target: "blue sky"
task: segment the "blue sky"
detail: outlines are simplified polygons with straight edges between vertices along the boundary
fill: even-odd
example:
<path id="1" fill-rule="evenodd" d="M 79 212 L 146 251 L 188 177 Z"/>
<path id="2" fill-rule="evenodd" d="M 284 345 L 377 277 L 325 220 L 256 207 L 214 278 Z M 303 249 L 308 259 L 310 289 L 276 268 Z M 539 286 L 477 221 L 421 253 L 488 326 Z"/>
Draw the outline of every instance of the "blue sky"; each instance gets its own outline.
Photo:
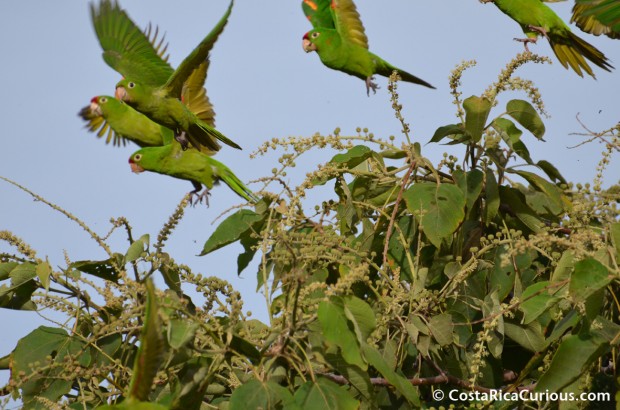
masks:
<path id="1" fill-rule="evenodd" d="M 150 173 L 132 174 L 126 161 L 135 148 L 107 146 L 85 130 L 76 113 L 95 95 L 112 94 L 119 75 L 104 63 L 90 22 L 87 2 L 59 2 L 24 0 L 0 1 L 0 46 L 3 56 L 0 72 L 3 79 L 0 117 L 4 126 L 0 175 L 10 178 L 75 214 L 101 235 L 109 230 L 109 218 L 124 216 L 132 223 L 135 237 L 148 232 L 154 237 L 190 186 L 185 182 Z M 245 148 L 242 152 L 225 148 L 216 156 L 245 181 L 270 174 L 278 155 L 250 161 L 249 153 L 271 137 L 309 136 L 316 132 L 328 133 L 340 126 L 344 134 L 353 134 L 356 127 L 366 127 L 378 136 L 399 135 L 399 125 L 390 106 L 386 79 L 378 78 L 380 92 L 367 98 L 362 80 L 323 67 L 317 55 L 303 53 L 301 38 L 310 28 L 297 1 L 264 2 L 237 0 L 227 27 L 214 49 L 206 86 L 217 113 L 217 128 Z M 490 4 L 484 5 L 475 0 L 416 2 L 405 0 L 365 1 L 356 2 L 374 53 L 438 87 L 436 91 L 405 83 L 399 87 L 403 112 L 412 129 L 414 141 L 427 142 L 437 127 L 456 121 L 448 85 L 449 72 L 462 60 L 477 59 L 478 66 L 468 71 L 463 78 L 464 97 L 482 92 L 510 59 L 524 48 L 512 38 L 523 36 L 519 26 Z M 620 120 L 618 73 L 594 69 L 598 80 L 579 77 L 559 64 L 544 39 L 530 49 L 553 59 L 553 65 L 531 65 L 520 68 L 517 75 L 533 80 L 539 87 L 551 118 L 547 120 L 546 142 L 537 141 L 530 135 L 523 136 L 534 160 L 546 159 L 556 165 L 567 179 L 580 182 L 592 181 L 602 148 L 598 143 L 570 150 L 583 139 L 569 134 L 582 131 L 576 115 L 593 130 L 609 129 Z M 64 250 L 72 260 L 105 258 L 104 252 L 72 221 L 0 180 L 0 230 L 9 230 L 22 238 L 55 266 L 64 266 Z M 210 208 L 199 206 L 190 210 L 168 243 L 168 252 L 197 272 L 228 278 L 244 295 L 247 309 L 264 319 L 264 299 L 255 292 L 256 280 L 253 269 L 236 277 L 236 256 L 241 248 L 232 247 L 205 257 L 196 257 L 214 227 L 213 220 L 224 210 L 239 202 L 222 184 L 212 191 Z M 177 66 L 219 20 L 229 3 L 225 0 L 148 1 L 126 0 L 120 2 L 139 26 L 155 23 L 166 33 L 172 66 Z M 19 339 L 43 322 L 34 312 L 0 311 L 0 317 L 5 329 L 0 340 L 0 355 L 7 354 Z M 330 160 L 334 152 L 316 150 L 298 163 L 298 170 L 289 174 L 292 183 L 299 182 L 314 165 Z M 574 31 L 603 51 L 616 66 L 620 65 L 620 43 Z M 427 144 L 422 154 L 438 162 L 446 147 Z M 123 253 L 127 245 L 120 233 L 111 238 L 112 249 Z M 620 168 L 615 162 L 607 170 L 606 184 L 616 183 Z M 551 5 L 568 22 L 572 2 Z M 520 91 L 503 98 L 525 98 Z M 11 250 L 4 244 L 0 244 L 0 251 Z M 310 196 L 309 204 L 320 200 Z"/>

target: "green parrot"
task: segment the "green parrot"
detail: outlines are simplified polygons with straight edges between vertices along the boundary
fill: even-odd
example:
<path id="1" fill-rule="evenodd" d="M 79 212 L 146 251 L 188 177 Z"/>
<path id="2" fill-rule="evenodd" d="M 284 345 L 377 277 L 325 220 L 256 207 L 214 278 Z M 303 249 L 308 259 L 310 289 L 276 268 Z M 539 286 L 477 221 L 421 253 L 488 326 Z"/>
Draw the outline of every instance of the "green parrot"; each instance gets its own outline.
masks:
<path id="1" fill-rule="evenodd" d="M 581 30 L 597 36 L 603 34 L 613 39 L 620 39 L 620 2 L 617 0 L 576 0 L 573 10 L 573 14 L 570 21 L 575 23 Z"/>
<path id="2" fill-rule="evenodd" d="M 174 136 L 171 130 L 156 123 L 126 104 L 110 96 L 96 96 L 91 99 L 91 104 L 82 109 L 79 114 L 87 123 L 89 130 L 97 133 L 98 137 L 106 136 L 106 144 L 112 141 L 114 146 L 126 145 L 127 139 L 142 147 L 167 145 L 172 142 Z"/>
<path id="3" fill-rule="evenodd" d="M 129 159 L 129 163 L 133 172 L 138 173 L 145 171 L 150 171 L 189 181 L 193 184 L 195 190 L 190 193 L 196 196 L 199 203 L 204 198 L 208 206 L 209 191 L 219 179 L 225 182 L 235 193 L 251 203 L 255 203 L 259 200 L 246 185 L 225 165 L 211 157 L 194 149 L 184 150 L 178 142 L 174 141 L 172 143 L 161 147 L 145 147 L 135 152 Z M 202 188 L 203 183 L 206 188 L 202 194 L 198 194 Z"/>
<path id="4" fill-rule="evenodd" d="M 87 123 L 89 130 L 93 132 L 97 131 L 98 137 L 106 136 L 106 144 L 113 140 L 113 145 L 125 145 L 127 140 L 132 141 L 141 147 L 166 145 L 171 143 L 174 137 L 174 132 L 170 129 L 156 123 L 144 115 L 123 102 L 111 96 L 99 96 L 91 98 L 91 104 L 82 109 L 79 114 Z M 208 67 L 208 59 L 192 73 L 184 85 L 182 99 L 191 111 L 208 124 L 213 126 L 215 122 L 215 113 L 202 85 L 205 81 Z M 215 153 L 208 148 L 201 145 L 201 151 L 211 156 Z"/>
<path id="5" fill-rule="evenodd" d="M 524 43 L 526 49 L 529 42 L 536 43 L 538 36 L 542 35 L 547 38 L 553 51 L 560 62 L 566 68 L 571 67 L 579 76 L 583 77 L 583 71 L 596 78 L 586 59 L 608 72 L 613 68 L 604 54 L 593 46 L 571 32 L 569 27 L 559 18 L 555 12 L 540 0 L 479 0 L 484 3 L 493 2 L 500 10 L 518 23 L 527 37 L 526 39 L 515 39 Z"/>
<path id="6" fill-rule="evenodd" d="M 91 15 L 96 34 L 103 49 L 103 60 L 125 77 L 116 86 L 115 97 L 127 103 L 154 121 L 174 131 L 176 139 L 186 148 L 190 142 L 195 148 L 205 147 L 213 152 L 220 149 L 219 140 L 235 148 L 242 149 L 238 145 L 226 137 L 202 119 L 182 101 L 183 89 L 188 78 L 208 60 L 208 55 L 215 42 L 223 30 L 232 9 L 234 1 L 231 2 L 225 14 L 216 26 L 175 70 L 162 58 L 158 49 L 117 4 L 112 4 L 110 0 L 102 0 L 98 9 L 92 6 Z"/>
<path id="7" fill-rule="evenodd" d="M 368 46 L 368 40 L 355 5 L 352 0 L 303 0 L 302 9 L 314 28 L 303 36 L 302 47 L 307 53 L 316 51 L 324 65 L 330 68 L 341 71 L 364 80 L 366 84 L 367 96 L 371 89 L 376 93 L 377 85 L 373 82 L 375 74 L 389 77 L 394 70 L 398 71 L 403 81 L 419 84 L 431 88 L 436 88 L 425 81 L 411 74 L 392 65 L 369 51 Z"/>

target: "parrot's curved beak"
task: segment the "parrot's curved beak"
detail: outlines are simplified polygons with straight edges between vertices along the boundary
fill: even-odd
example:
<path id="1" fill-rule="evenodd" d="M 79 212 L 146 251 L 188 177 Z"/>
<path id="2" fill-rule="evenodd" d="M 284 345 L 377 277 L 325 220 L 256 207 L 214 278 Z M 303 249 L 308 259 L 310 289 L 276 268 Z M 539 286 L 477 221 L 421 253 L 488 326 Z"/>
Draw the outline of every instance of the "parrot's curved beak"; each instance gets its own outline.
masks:
<path id="1" fill-rule="evenodd" d="M 129 161 L 130 167 L 133 173 L 137 173 L 137 174 L 142 172 L 146 170 L 132 160 L 132 158 L 130 158 Z"/>
<path id="2" fill-rule="evenodd" d="M 95 102 L 91 102 L 90 107 L 91 114 L 92 113 L 98 115 L 96 116 L 101 116 L 102 114 L 102 112 L 99 104 Z"/>
<path id="3" fill-rule="evenodd" d="M 302 45 L 303 50 L 307 53 L 314 51 L 318 50 L 317 49 L 316 45 L 309 40 L 308 35 L 307 33 L 303 36 Z"/>
<path id="4" fill-rule="evenodd" d="M 127 95 L 127 93 L 124 87 L 120 86 L 116 88 L 115 93 L 115 98 L 122 101 L 126 101 Z"/>

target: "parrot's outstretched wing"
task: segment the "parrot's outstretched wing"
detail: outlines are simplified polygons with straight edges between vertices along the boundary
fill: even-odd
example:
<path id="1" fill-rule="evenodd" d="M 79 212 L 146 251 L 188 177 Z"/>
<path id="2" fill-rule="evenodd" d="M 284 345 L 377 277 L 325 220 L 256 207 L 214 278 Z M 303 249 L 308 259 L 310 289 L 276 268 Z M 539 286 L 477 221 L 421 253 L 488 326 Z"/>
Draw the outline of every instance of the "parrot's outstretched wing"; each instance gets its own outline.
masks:
<path id="1" fill-rule="evenodd" d="M 310 21 L 314 28 L 326 28 L 335 29 L 335 23 L 330 9 L 331 1 L 329 0 L 302 0 L 302 9 L 306 17 Z"/>
<path id="2" fill-rule="evenodd" d="M 195 69 L 207 59 L 210 51 L 222 32 L 227 23 L 235 0 L 231 0 L 230 4 L 224 15 L 211 31 L 201 42 L 181 63 L 177 69 L 167 80 L 163 86 L 168 96 L 179 98 L 182 93 L 183 85 Z"/>
<path id="3" fill-rule="evenodd" d="M 150 38 L 150 31 L 146 33 L 139 29 L 122 8 L 117 3 L 110 0 L 101 0 L 98 7 L 91 3 L 91 18 L 96 34 L 103 49 L 103 59 L 111 67 L 125 77 L 134 79 L 151 86 L 161 86 L 167 81 L 174 71 L 167 62 L 164 55 L 166 48 L 161 40 L 157 45 L 156 32 L 154 37 Z"/>
<path id="4" fill-rule="evenodd" d="M 597 36 L 601 35 L 605 35 L 613 39 L 620 39 L 620 3 L 616 0 L 576 0 L 571 18 L 571 22 L 575 22 L 578 27 L 583 31 Z"/>
<path id="5" fill-rule="evenodd" d="M 86 127 L 91 132 L 96 133 L 97 137 L 101 138 L 105 137 L 105 143 L 109 144 L 111 141 L 113 146 L 126 146 L 127 142 L 127 138 L 115 132 L 101 114 L 94 112 L 89 104 L 81 109 L 78 114 L 86 123 Z"/>
<path id="6" fill-rule="evenodd" d="M 368 39 L 365 33 L 365 30 L 355 5 L 352 0 L 332 0 L 331 5 L 331 10 L 336 29 L 342 38 L 368 49 Z"/>
<path id="7" fill-rule="evenodd" d="M 213 106 L 208 98 L 204 84 L 206 80 L 207 72 L 210 62 L 208 58 L 194 70 L 183 85 L 182 89 L 181 98 L 182 100 L 197 117 L 209 125 L 213 127 L 215 126 L 215 114 Z"/>

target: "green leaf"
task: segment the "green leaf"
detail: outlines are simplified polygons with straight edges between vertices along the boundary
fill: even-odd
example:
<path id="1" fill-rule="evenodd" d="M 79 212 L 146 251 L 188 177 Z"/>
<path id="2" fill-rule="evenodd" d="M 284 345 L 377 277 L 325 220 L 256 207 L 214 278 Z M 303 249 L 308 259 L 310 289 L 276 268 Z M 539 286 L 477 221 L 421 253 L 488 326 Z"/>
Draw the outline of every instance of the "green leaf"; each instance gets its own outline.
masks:
<path id="1" fill-rule="evenodd" d="M 402 233 L 405 243 L 403 244 L 403 240 L 398 230 L 394 230 L 389 240 L 388 255 L 401 270 L 401 277 L 406 280 L 413 281 L 414 258 L 411 251 L 411 245 L 415 238 L 417 231 L 417 226 L 414 219 L 409 215 L 404 215 L 398 219 L 396 224 Z"/>
<path id="2" fill-rule="evenodd" d="M 195 322 L 185 319 L 172 319 L 168 325 L 167 332 L 167 338 L 169 346 L 174 349 L 180 349 L 186 345 L 189 342 L 193 340 L 197 329 L 199 328 L 199 324 Z"/>
<path id="3" fill-rule="evenodd" d="M 264 215 L 258 214 L 250 210 L 245 209 L 241 209 L 228 217 L 219 225 L 205 243 L 202 251 L 198 256 L 203 256 L 236 241 L 257 222 L 263 219 Z"/>
<path id="4" fill-rule="evenodd" d="M 300 409 L 309 410 L 321 410 L 325 409 L 342 410 L 357 410 L 361 404 L 352 397 L 349 391 L 344 387 L 342 387 L 331 381 L 323 377 L 319 377 L 315 382 L 309 381 L 300 386 L 294 394 L 294 400 Z"/>
<path id="5" fill-rule="evenodd" d="M 502 204 L 505 204 L 507 208 L 506 212 L 511 216 L 515 217 L 534 233 L 538 233 L 544 226 L 544 223 L 538 216 L 526 203 L 523 194 L 514 188 L 503 185 L 499 187 L 500 196 Z"/>
<path id="6" fill-rule="evenodd" d="M 513 149 L 513 145 L 519 141 L 523 132 L 510 120 L 505 118 L 497 118 L 492 121 L 492 126 L 511 149 Z"/>
<path id="7" fill-rule="evenodd" d="M 0 263 L 0 281 L 8 279 L 9 277 L 10 272 L 20 263 L 17 262 L 8 262 L 4 263 Z"/>
<path id="8" fill-rule="evenodd" d="M 442 241 L 452 235 L 462 221 L 465 215 L 464 209 L 466 202 L 465 197 L 459 188 L 449 184 L 417 183 L 403 193 L 407 206 L 408 210 L 420 220 L 420 224 L 426 236 L 435 247 L 439 248 Z"/>
<path id="9" fill-rule="evenodd" d="M 472 138 L 474 142 L 480 141 L 492 106 L 491 102 L 487 98 L 475 96 L 471 96 L 463 101 L 463 108 L 466 114 L 465 121 L 465 127 L 467 132 Z"/>
<path id="10" fill-rule="evenodd" d="M 429 142 L 438 142 L 447 136 L 452 135 L 461 136 L 465 131 L 461 124 L 448 124 L 450 125 L 443 126 L 438 128 Z"/>
<path id="11" fill-rule="evenodd" d="M 592 257 L 576 262 L 569 286 L 569 291 L 573 299 L 577 302 L 581 302 L 586 300 L 590 296 L 610 283 L 612 279 L 606 267 Z"/>
<path id="12" fill-rule="evenodd" d="M 360 164 L 371 156 L 373 152 L 371 149 L 366 146 L 362 145 L 358 145 L 350 149 L 345 153 L 336 155 L 332 158 L 330 162 L 334 164 L 342 165 L 350 169 L 355 167 Z"/>
<path id="13" fill-rule="evenodd" d="M 608 344 L 603 338 L 589 335 L 568 335 L 561 343 L 553 357 L 550 365 L 547 371 L 541 376 L 536 385 L 534 391 L 541 392 L 547 391 L 552 392 L 558 392 L 581 376 L 583 372 L 587 370 L 588 366 L 601 356 L 608 348 Z"/>
<path id="14" fill-rule="evenodd" d="M 392 386 L 406 398 L 408 402 L 413 404 L 419 408 L 420 402 L 417 390 L 412 385 L 408 379 L 397 373 L 390 367 L 377 349 L 367 344 L 362 344 L 362 350 L 366 361 L 378 371 Z"/>
<path id="15" fill-rule="evenodd" d="M 567 184 L 567 182 L 561 174 L 558 169 L 549 162 L 545 160 L 539 160 L 536 164 L 539 168 L 545 172 L 545 174 L 555 182 L 558 182 L 563 184 Z"/>
<path id="16" fill-rule="evenodd" d="M 506 108 L 507 113 L 517 121 L 521 125 L 532 133 L 537 139 L 542 140 L 545 132 L 545 127 L 541 119 L 533 106 L 528 102 L 524 100 L 515 99 L 508 102 Z"/>
<path id="17" fill-rule="evenodd" d="M 371 307 L 364 301 L 354 296 L 343 296 L 344 306 L 344 311 L 345 315 L 353 325 L 356 334 L 359 342 L 362 343 L 366 342 L 371 333 L 373 332 L 376 326 L 376 322 L 374 313 Z"/>
<path id="18" fill-rule="evenodd" d="M 615 249 L 616 255 L 616 260 L 620 260 L 620 223 L 616 222 L 617 223 L 612 223 L 610 226 L 610 232 L 612 243 Z"/>
<path id="19" fill-rule="evenodd" d="M 524 348 L 532 352 L 541 352 L 546 346 L 545 337 L 542 330 L 542 326 L 537 322 L 533 322 L 527 325 L 522 325 L 505 322 L 504 325 L 504 330 L 505 336 L 517 343 Z"/>
<path id="20" fill-rule="evenodd" d="M 325 339 L 339 347 L 343 357 L 349 364 L 356 365 L 365 370 L 367 367 L 366 363 L 363 361 L 355 332 L 350 329 L 348 320 L 341 302 L 335 297 L 327 301 L 321 302 L 318 309 L 317 316 L 322 328 Z"/>
<path id="21" fill-rule="evenodd" d="M 527 181 L 528 181 L 533 188 L 545 194 L 552 204 L 552 209 L 548 209 L 552 214 L 557 215 L 563 211 L 571 208 L 570 202 L 566 197 L 560 188 L 541 177 L 533 173 L 525 171 L 515 171 L 509 170 L 509 172 L 513 172 L 522 177 Z"/>
<path id="22" fill-rule="evenodd" d="M 428 324 L 428 327 L 432 335 L 438 343 L 442 346 L 446 346 L 452 343 L 454 339 L 454 328 L 451 314 L 445 313 L 442 314 L 436 315 L 431 318 Z"/>
<path id="23" fill-rule="evenodd" d="M 100 278 L 106 280 L 117 283 L 118 281 L 118 273 L 115 265 L 120 268 L 123 264 L 122 261 L 123 257 L 121 254 L 115 253 L 113 258 L 99 261 L 87 260 L 74 262 L 69 267 L 70 269 L 74 269 Z"/>
<path id="24" fill-rule="evenodd" d="M 500 204 L 499 190 L 496 178 L 494 172 L 490 169 L 486 169 L 485 190 L 485 211 L 484 209 L 485 222 L 488 224 L 494 219 L 498 212 Z"/>
<path id="25" fill-rule="evenodd" d="M 36 397 L 44 397 L 55 403 L 72 389 L 73 380 L 65 380 L 61 375 L 64 369 L 63 362 L 70 355 L 76 357 L 81 366 L 87 367 L 91 361 L 89 351 L 81 340 L 68 335 L 64 329 L 41 326 L 19 340 L 12 354 L 13 359 L 11 373 L 11 378 L 21 387 L 21 399 L 25 408 L 35 408 L 38 404 Z M 21 372 L 30 377 L 28 381 L 22 383 L 19 376 Z M 40 369 L 40 373 L 34 373 L 30 365 Z"/>
<path id="26" fill-rule="evenodd" d="M 52 269 L 49 263 L 46 261 L 40 263 L 36 265 L 35 271 L 38 278 L 42 286 L 47 290 L 49 290 L 50 280 L 50 276 L 52 272 Z"/>
<path id="27" fill-rule="evenodd" d="M 557 297 L 550 294 L 546 289 L 549 285 L 549 281 L 540 281 L 529 286 L 523 293 L 521 297 L 523 303 L 521 304 L 520 309 L 524 314 L 522 322 L 525 326 L 526 325 L 532 322 L 545 312 L 558 301 Z"/>
<path id="28" fill-rule="evenodd" d="M 133 242 L 128 249 L 125 255 L 123 264 L 132 262 L 136 260 L 141 257 L 142 253 L 143 253 L 148 249 L 150 238 L 148 234 L 145 234 L 138 239 Z"/>
<path id="29" fill-rule="evenodd" d="M 282 408 L 282 406 L 290 405 L 293 401 L 293 397 L 289 391 L 284 387 L 273 381 L 268 381 L 264 383 L 255 379 L 253 379 L 234 390 L 230 398 L 229 410 L 235 410 L 258 409 L 271 409 Z"/>

